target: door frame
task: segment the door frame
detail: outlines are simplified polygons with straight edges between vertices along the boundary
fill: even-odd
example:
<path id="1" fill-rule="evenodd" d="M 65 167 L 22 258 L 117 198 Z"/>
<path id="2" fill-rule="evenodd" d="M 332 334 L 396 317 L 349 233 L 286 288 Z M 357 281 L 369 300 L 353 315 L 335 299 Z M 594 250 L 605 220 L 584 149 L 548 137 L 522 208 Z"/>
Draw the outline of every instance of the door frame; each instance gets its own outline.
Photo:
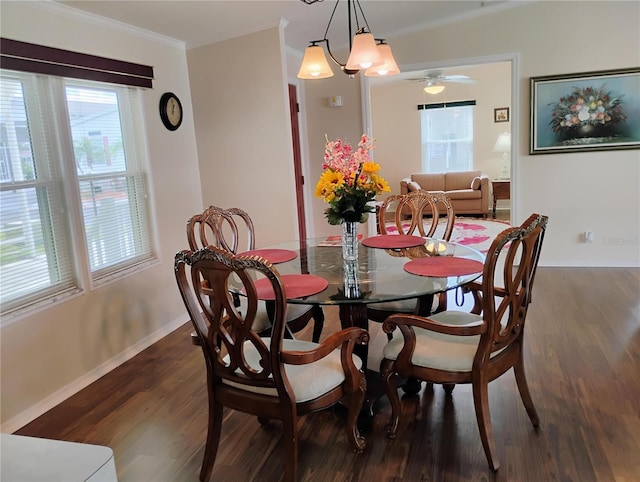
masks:
<path id="1" fill-rule="evenodd" d="M 306 214 L 305 191 L 306 179 L 303 173 L 303 169 L 300 124 L 299 118 L 300 116 L 300 103 L 298 98 L 297 85 L 288 82 L 288 95 L 291 126 L 294 178 L 298 232 L 299 240 L 307 239 L 306 220 Z"/>
<path id="2" fill-rule="evenodd" d="M 298 114 L 298 127 L 300 139 L 299 143 L 301 159 L 300 165 L 305 182 L 302 187 L 302 191 L 304 202 L 304 211 L 306 231 L 306 237 L 311 238 L 315 237 L 315 229 L 312 215 L 313 191 L 314 186 L 313 181 L 310 176 L 310 164 L 308 144 L 308 135 L 306 115 L 304 108 L 306 105 L 304 83 L 296 77 L 289 77 L 287 80 L 287 85 L 293 85 L 296 90 L 298 103 L 300 107 Z M 296 200 L 295 190 L 298 187 L 294 187 L 293 200 Z M 288 86 L 287 88 L 287 100 L 288 98 Z"/>

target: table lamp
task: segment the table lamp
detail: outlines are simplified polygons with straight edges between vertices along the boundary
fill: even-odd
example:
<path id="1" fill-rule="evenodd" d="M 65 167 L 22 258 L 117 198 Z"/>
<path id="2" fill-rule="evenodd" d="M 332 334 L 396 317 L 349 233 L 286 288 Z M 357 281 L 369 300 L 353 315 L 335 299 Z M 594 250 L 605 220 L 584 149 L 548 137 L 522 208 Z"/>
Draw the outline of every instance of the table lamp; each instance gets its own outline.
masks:
<path id="1" fill-rule="evenodd" d="M 500 179 L 509 179 L 509 171 L 508 167 L 511 145 L 509 132 L 505 132 L 500 134 L 493 148 L 493 152 L 502 152 L 502 171 L 500 175 Z"/>

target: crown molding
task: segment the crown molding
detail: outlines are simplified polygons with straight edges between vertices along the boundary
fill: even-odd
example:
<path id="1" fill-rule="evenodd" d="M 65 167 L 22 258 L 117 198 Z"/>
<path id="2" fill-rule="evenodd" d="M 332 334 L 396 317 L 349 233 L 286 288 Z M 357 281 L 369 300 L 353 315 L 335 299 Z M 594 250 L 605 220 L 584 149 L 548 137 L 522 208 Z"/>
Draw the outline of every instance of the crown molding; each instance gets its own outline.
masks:
<path id="1" fill-rule="evenodd" d="M 24 2 L 24 5 L 51 13 L 56 14 L 80 21 L 115 30 L 124 33 L 186 51 L 186 42 L 143 29 L 115 20 L 93 14 L 74 8 L 70 6 L 61 4 L 50 0 L 47 1 L 36 1 Z"/>

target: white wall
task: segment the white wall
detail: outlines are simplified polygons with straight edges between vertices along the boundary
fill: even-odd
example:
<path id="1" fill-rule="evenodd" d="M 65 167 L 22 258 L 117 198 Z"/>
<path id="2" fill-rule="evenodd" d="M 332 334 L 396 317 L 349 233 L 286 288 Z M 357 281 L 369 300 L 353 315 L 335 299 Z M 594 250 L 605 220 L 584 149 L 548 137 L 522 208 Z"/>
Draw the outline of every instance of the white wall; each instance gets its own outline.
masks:
<path id="1" fill-rule="evenodd" d="M 192 94 L 195 100 L 193 106 L 200 163 L 201 183 L 204 203 L 230 207 L 240 207 L 250 214 L 255 224 L 257 247 L 297 238 L 297 224 L 292 145 L 288 98 L 286 69 L 281 28 L 273 28 L 264 31 L 191 50 L 187 52 Z"/>
<path id="2" fill-rule="evenodd" d="M 148 146 L 150 157 L 150 185 L 155 213 L 159 261 L 155 266 L 22 319 L 2 323 L 0 335 L 2 371 L 0 377 L 2 431 L 13 431 L 66 398 L 178 326 L 188 321 L 173 275 L 173 259 L 176 252 L 184 248 L 186 243 L 184 228 L 187 218 L 202 207 L 202 203 L 186 56 L 183 46 L 175 42 L 114 29 L 92 20 L 78 21 L 53 5 L 40 9 L 33 3 L 1 2 L 1 28 L 3 37 L 154 66 L 154 88 L 144 91 L 144 107 L 147 120 Z M 177 131 L 171 132 L 164 128 L 157 112 L 161 93 L 172 91 L 179 95 L 185 111 L 184 121 Z"/>
<path id="3" fill-rule="evenodd" d="M 640 150 L 601 151 L 528 156 L 529 122 L 529 77 L 640 66 L 640 3 L 623 1 L 554 1 L 524 3 L 518 7 L 455 23 L 388 39 L 399 65 L 434 64 L 514 53 L 518 55 L 519 76 L 516 80 L 517 102 L 511 106 L 512 126 L 517 127 L 512 140 L 517 144 L 512 175 L 517 209 L 513 220 L 520 223 L 532 212 L 541 212 L 551 217 L 540 264 L 550 266 L 640 266 Z M 322 143 L 317 139 L 329 130 L 331 136 L 352 136 L 361 130 L 361 108 L 357 102 L 361 88 L 359 82 L 350 81 L 338 71 L 333 78 L 305 82 L 309 133 L 310 159 L 312 167 L 322 152 Z M 323 106 L 324 96 L 340 94 L 348 101 L 337 113 Z M 392 179 L 402 178 L 412 172 L 395 172 L 393 166 L 383 164 L 381 174 Z M 581 234 L 587 230 L 595 232 L 594 244 L 583 244 Z M 319 233 L 325 223 L 317 213 L 314 220 Z M 315 214 L 323 209 L 319 202 Z M 316 179 L 320 172 L 319 166 L 314 174 Z M 600 29 L 603 35 L 591 32 Z"/>

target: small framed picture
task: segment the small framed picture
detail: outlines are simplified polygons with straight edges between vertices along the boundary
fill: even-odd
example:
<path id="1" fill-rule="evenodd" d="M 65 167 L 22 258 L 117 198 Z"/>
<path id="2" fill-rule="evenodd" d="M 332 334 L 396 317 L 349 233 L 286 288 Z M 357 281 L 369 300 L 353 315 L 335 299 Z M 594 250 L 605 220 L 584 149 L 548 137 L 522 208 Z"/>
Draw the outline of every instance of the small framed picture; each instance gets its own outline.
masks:
<path id="1" fill-rule="evenodd" d="M 495 108 L 494 111 L 494 121 L 495 123 L 504 122 L 508 122 L 509 120 L 509 108 L 507 107 L 504 107 L 500 108 Z"/>

